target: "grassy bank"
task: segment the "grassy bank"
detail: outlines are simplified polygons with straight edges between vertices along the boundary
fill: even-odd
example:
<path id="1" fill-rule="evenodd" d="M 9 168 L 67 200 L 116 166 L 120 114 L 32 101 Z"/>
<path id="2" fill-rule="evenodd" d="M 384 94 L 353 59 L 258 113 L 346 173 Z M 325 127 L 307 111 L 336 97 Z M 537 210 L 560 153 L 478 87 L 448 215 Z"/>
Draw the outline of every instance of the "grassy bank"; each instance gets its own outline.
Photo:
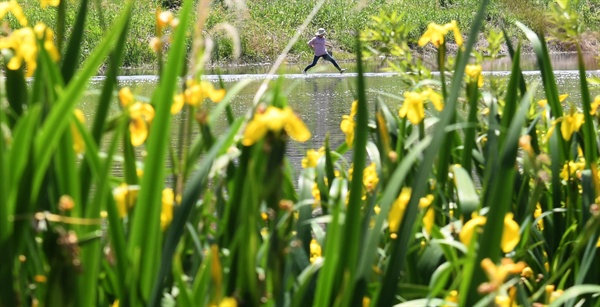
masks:
<path id="1" fill-rule="evenodd" d="M 273 61 L 285 47 L 318 1 L 286 0 L 226 1 L 221 0 L 212 2 L 205 34 L 213 39 L 214 45 L 212 53 L 213 64 L 232 63 L 261 63 Z M 411 25 L 410 34 L 414 41 L 424 32 L 431 21 L 441 24 L 457 19 L 461 28 L 466 29 L 471 26 L 474 18 L 473 9 L 479 4 L 478 0 L 369 1 L 331 0 L 326 2 L 292 47 L 287 62 L 307 61 L 313 55 L 306 43 L 316 29 L 322 27 L 329 31 L 328 38 L 334 46 L 332 50 L 338 60 L 355 60 L 353 34 L 356 29 L 364 29 L 373 16 L 381 11 L 405 13 L 405 23 Z M 126 44 L 123 66 L 134 68 L 151 68 L 156 59 L 148 44 L 154 33 L 154 12 L 157 7 L 168 8 L 178 11 L 181 0 L 141 0 L 136 3 L 131 15 L 132 29 Z M 513 23 L 519 19 L 532 28 L 547 27 L 545 15 L 549 10 L 549 0 L 535 0 L 519 1 L 497 0 L 492 2 L 486 16 L 486 28 L 505 28 L 517 38 L 521 36 Z M 111 0 L 90 2 L 88 12 L 90 16 L 85 26 L 82 61 L 97 44 L 104 33 L 110 29 L 122 6 L 121 1 Z M 578 5 L 578 12 L 587 27 L 593 31 L 599 29 L 600 19 L 598 13 L 600 0 L 589 0 Z M 39 20 L 54 26 L 56 15 L 45 12 L 56 8 L 41 9 L 37 0 L 21 1 L 28 19 L 33 23 Z M 240 39 L 241 57 L 236 61 L 234 54 L 234 41 L 231 37 L 231 33 L 224 30 L 223 24 L 233 25 Z M 79 3 L 69 1 L 66 10 L 68 24 L 73 24 Z M 559 45 L 557 49 L 565 48 Z"/>

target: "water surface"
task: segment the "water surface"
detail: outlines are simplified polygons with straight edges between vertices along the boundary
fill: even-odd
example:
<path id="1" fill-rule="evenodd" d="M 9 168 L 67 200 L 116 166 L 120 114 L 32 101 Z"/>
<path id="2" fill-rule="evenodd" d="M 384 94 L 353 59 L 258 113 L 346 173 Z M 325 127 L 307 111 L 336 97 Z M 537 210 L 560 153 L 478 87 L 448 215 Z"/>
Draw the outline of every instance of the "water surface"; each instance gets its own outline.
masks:
<path id="1" fill-rule="evenodd" d="M 355 99 L 357 73 L 354 67 L 349 67 L 348 73 L 340 74 L 329 63 L 321 63 L 307 74 L 297 73 L 300 68 L 286 67 L 274 77 L 261 73 L 249 74 L 231 70 L 220 70 L 229 74 L 221 75 L 207 75 L 206 78 L 218 84 L 220 78 L 227 90 L 241 80 L 250 79 L 250 83 L 234 100 L 232 104 L 234 115 L 243 116 L 251 107 L 256 92 L 264 79 L 282 78 L 283 88 L 289 104 L 298 114 L 307 125 L 313 136 L 307 143 L 291 142 L 288 152 L 291 161 L 298 169 L 301 159 L 307 150 L 321 147 L 327 134 L 329 134 L 331 147 L 335 148 L 344 142 L 344 136 L 339 127 L 342 116 L 349 113 L 351 104 Z M 383 100 L 393 112 L 397 112 L 401 105 L 399 98 L 407 88 L 394 73 L 378 71 L 376 64 L 371 64 L 365 76 L 368 90 L 367 99 L 372 109 L 377 99 Z M 554 72 L 560 93 L 566 93 L 570 95 L 567 101 L 579 106 L 579 79 L 575 61 L 569 56 L 553 64 L 556 68 Z M 157 85 L 158 77 L 151 75 L 139 75 L 137 76 L 123 76 L 119 78 L 119 86 L 129 86 L 138 98 L 149 101 L 149 97 Z M 91 122 L 95 108 L 95 103 L 103 78 L 99 77 L 92 81 L 89 93 L 80 106 L 88 118 L 88 122 Z M 487 79 L 496 78 L 505 79 L 509 77 L 510 63 L 498 62 L 491 65 L 497 69 L 483 73 Z M 182 120 L 180 116 L 175 116 L 173 120 L 171 143 L 176 144 L 179 135 L 178 130 Z M 523 71 L 528 83 L 535 83 L 541 80 L 538 72 L 533 69 Z M 226 120 L 223 115 L 214 129 L 217 134 L 226 129 Z M 594 60 L 589 63 L 594 69 L 588 71 L 588 76 L 600 76 L 599 72 Z M 600 88 L 591 88 L 592 97 L 600 93 Z M 112 105 L 112 110 L 115 114 L 119 109 L 116 100 Z M 538 91 L 539 99 L 543 98 L 542 86 L 540 85 Z M 535 65 L 525 61 L 525 65 Z M 262 67 L 266 72 L 269 67 Z M 207 102 L 209 108 L 212 102 Z"/>

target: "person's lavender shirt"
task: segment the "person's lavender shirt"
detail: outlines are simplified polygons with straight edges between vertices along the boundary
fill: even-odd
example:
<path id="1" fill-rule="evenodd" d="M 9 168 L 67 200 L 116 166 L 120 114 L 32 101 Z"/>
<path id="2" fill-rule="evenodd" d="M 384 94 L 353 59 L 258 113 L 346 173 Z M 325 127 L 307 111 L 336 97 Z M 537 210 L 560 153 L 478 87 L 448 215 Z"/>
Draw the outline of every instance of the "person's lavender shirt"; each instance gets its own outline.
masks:
<path id="1" fill-rule="evenodd" d="M 325 38 L 323 37 L 315 36 L 315 37 L 311 39 L 308 43 L 309 46 L 313 47 L 315 56 L 319 56 L 327 54 L 327 52 L 325 44 Z"/>

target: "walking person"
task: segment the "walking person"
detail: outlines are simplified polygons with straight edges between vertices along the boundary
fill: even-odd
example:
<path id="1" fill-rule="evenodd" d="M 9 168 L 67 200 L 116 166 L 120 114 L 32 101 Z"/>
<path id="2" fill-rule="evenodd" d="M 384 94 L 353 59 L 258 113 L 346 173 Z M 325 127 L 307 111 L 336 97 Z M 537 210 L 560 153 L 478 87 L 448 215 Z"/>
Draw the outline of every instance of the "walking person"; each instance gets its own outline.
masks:
<path id="1" fill-rule="evenodd" d="M 325 29 L 321 28 L 315 33 L 315 37 L 308 41 L 308 45 L 314 50 L 314 55 L 313 62 L 304 69 L 302 73 L 307 73 L 308 69 L 309 69 L 315 66 L 320 58 L 330 62 L 337 68 L 340 73 L 343 73 L 346 69 L 341 69 L 335 60 L 327 51 L 326 46 L 331 47 L 331 45 L 326 41 L 324 37 L 326 33 Z"/>

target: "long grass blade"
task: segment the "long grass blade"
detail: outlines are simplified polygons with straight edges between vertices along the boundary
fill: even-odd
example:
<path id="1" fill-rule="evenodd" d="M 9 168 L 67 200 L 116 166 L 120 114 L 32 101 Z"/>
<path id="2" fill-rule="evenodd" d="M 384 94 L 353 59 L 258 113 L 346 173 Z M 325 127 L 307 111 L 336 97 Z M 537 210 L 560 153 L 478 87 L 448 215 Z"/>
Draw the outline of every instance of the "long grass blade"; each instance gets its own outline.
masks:
<path id="1" fill-rule="evenodd" d="M 76 71 L 79 64 L 79 58 L 81 54 L 81 50 L 84 33 L 89 0 L 82 0 L 77 14 L 76 21 L 73 27 L 73 30 L 70 36 L 66 51 L 63 57 L 62 76 L 67 84 L 71 81 Z"/>
<path id="2" fill-rule="evenodd" d="M 332 305 L 332 300 L 335 294 L 335 290 L 334 285 L 340 273 L 340 258 L 342 255 L 342 244 L 341 240 L 343 235 L 343 226 L 340 220 L 342 216 L 342 209 L 347 191 L 346 183 L 343 179 L 336 178 L 332 183 L 330 204 L 332 204 L 331 212 L 332 220 L 328 226 L 326 239 L 324 247 L 325 250 L 324 255 L 325 261 L 319 273 L 317 281 L 317 290 L 315 295 L 314 306 L 328 306 Z"/>
<path id="3" fill-rule="evenodd" d="M 594 121 L 591 114 L 591 99 L 590 94 L 583 57 L 580 44 L 578 45 L 577 52 L 578 58 L 579 80 L 581 95 L 581 100 L 583 108 L 584 122 L 582 127 L 584 140 L 584 153 L 586 164 L 586 168 L 592 168 L 596 169 L 598 152 L 597 145 L 597 134 L 594 125 Z M 598 179 L 595 179 L 595 186 L 598 187 Z"/>
<path id="4" fill-rule="evenodd" d="M 366 94 L 366 89 L 363 64 L 361 53 L 362 48 L 358 35 L 356 39 L 357 63 L 357 70 L 358 74 L 357 81 L 357 106 L 355 136 L 353 150 L 353 179 L 351 185 L 342 239 L 342 243 L 345 256 L 342 259 L 343 270 L 353 275 L 356 274 L 355 267 L 357 264 L 363 239 L 360 231 L 361 219 L 362 215 L 361 211 L 361 207 L 363 192 L 363 174 L 366 163 L 366 152 L 368 133 L 369 129 L 368 124 L 368 112 Z M 352 290 L 345 292 L 349 295 L 353 295 Z M 364 289 L 354 289 L 358 292 L 364 291 Z M 354 285 L 350 285 L 350 289 L 354 288 Z M 359 294 L 360 300 L 363 296 Z"/>

